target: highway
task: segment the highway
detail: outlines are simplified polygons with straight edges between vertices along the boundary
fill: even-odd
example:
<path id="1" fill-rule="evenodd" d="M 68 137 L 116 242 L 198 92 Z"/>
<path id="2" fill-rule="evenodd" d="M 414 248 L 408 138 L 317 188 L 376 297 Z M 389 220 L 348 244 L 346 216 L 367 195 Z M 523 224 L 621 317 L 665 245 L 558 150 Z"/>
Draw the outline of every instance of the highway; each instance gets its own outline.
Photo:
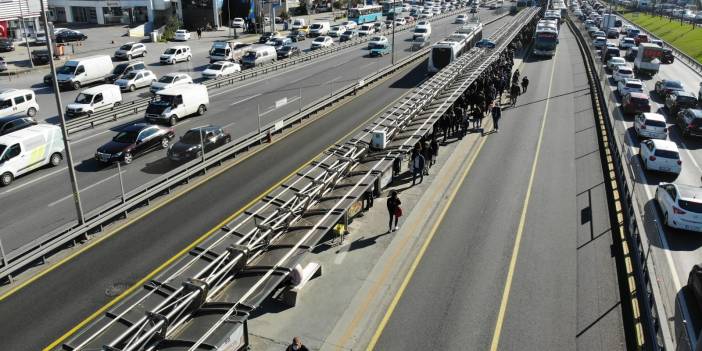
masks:
<path id="1" fill-rule="evenodd" d="M 273 122 L 318 98 L 331 93 L 340 87 L 356 83 L 359 78 L 392 63 L 390 55 L 380 58 L 368 58 L 366 48 L 355 47 L 327 56 L 311 63 L 293 66 L 290 70 L 275 72 L 266 76 L 212 92 L 210 108 L 203 117 L 185 119 L 176 127 L 177 135 L 181 135 L 188 129 L 196 126 L 210 124 L 224 126 L 232 135 L 233 139 L 258 129 L 258 114 L 263 125 Z M 0 190 L 0 200 L 18 205 L 1 212 L 0 221 L 6 224 L 0 236 L 6 251 L 10 251 L 55 228 L 75 220 L 75 212 L 65 163 L 55 169 L 44 169 L 17 179 L 11 186 Z M 144 120 L 139 116 L 72 135 L 72 148 L 84 211 L 89 212 L 110 200 L 121 197 L 120 181 L 116 166 L 103 166 L 93 159 L 95 150 L 110 139 L 122 124 Z M 174 168 L 165 157 L 165 151 L 156 151 L 135 160 L 132 164 L 122 167 L 122 178 L 126 193 Z M 454 18 L 450 17 L 433 24 L 433 40 L 437 41 L 450 34 L 457 25 L 452 24 Z M 409 56 L 409 32 L 404 32 L 396 35 L 396 59 Z M 488 21 L 496 15 L 485 10 L 481 21 Z M 276 101 L 287 97 L 287 104 L 275 109 Z M 487 28 L 496 28 L 507 19 L 503 19 Z"/>
<path id="2" fill-rule="evenodd" d="M 594 117 L 582 60 L 572 33 L 563 25 L 559 38 L 560 42 L 555 58 L 548 60 L 528 60 L 520 71 L 530 79 L 529 91 L 520 97 L 516 107 L 504 109 L 499 134 L 490 134 L 459 189 L 449 198 L 445 215 L 431 219 L 439 222 L 434 236 L 405 289 L 398 292 L 399 302 L 385 314 L 386 324 L 376 332 L 375 350 L 583 350 L 628 350 L 625 320 L 617 277 L 617 263 L 610 250 L 613 240 Z"/>
<path id="3" fill-rule="evenodd" d="M 689 272 L 694 265 L 702 262 L 702 237 L 697 233 L 668 228 L 662 224 L 662 215 L 655 204 L 655 192 L 659 182 L 671 182 L 699 186 L 702 173 L 702 140 L 695 137 L 682 137 L 680 129 L 673 125 L 675 120 L 664 105 L 664 100 L 654 92 L 655 82 L 661 79 L 679 80 L 691 92 L 696 93 L 702 80 L 702 75 L 678 60 L 671 64 L 661 64 L 659 73 L 653 77 L 636 77 L 643 80 L 651 100 L 651 111 L 660 113 L 666 117 L 668 125 L 668 139 L 676 143 L 680 151 L 679 155 L 682 161 L 682 171 L 678 177 L 643 170 L 639 154 L 639 141 L 633 128 L 633 116 L 623 116 L 619 107 L 621 100 L 614 92 L 617 84 L 608 78 L 609 86 L 611 93 L 608 97 L 609 110 L 615 121 L 614 127 L 625 142 L 624 149 L 631 155 L 629 162 L 634 172 L 636 179 L 630 181 L 634 182 L 647 235 L 652 247 L 653 258 L 659 268 L 657 279 L 664 295 L 658 297 L 665 307 L 667 316 L 672 317 L 678 315 L 674 309 L 675 298 L 679 295 L 686 284 Z M 672 329 L 674 320 L 670 319 L 669 323 Z M 608 39 L 617 44 L 619 40 Z M 677 330 L 674 335 L 678 335 L 681 331 Z"/>
<path id="4" fill-rule="evenodd" d="M 159 207 L 154 207 L 142 218 L 134 218 L 120 231 L 91 247 L 86 248 L 67 261 L 0 301 L 0 316 L 4 322 L 0 332 L 4 347 L 13 350 L 36 350 L 52 343 L 91 315 L 99 315 L 106 303 L 116 302 L 112 297 L 127 286 L 141 282 L 155 269 L 212 229 L 219 228 L 224 220 L 243 209 L 249 203 L 327 147 L 360 126 L 405 92 L 413 88 L 426 77 L 426 61 L 422 61 L 362 95 L 331 112 L 323 118 L 239 162 L 236 166 L 218 173 L 211 173 L 207 182 L 188 190 L 185 194 Z M 286 82 L 302 78 L 306 86 L 312 86 L 314 82 L 325 82 L 342 73 L 335 69 L 339 62 L 335 60 L 329 64 L 307 69 L 304 75 L 294 72 L 286 73 Z M 213 109 L 206 115 L 232 121 L 225 106 L 220 115 Z M 484 36 L 488 36 L 509 18 L 506 18 L 486 27 Z M 247 96 L 231 93 L 228 99 L 222 97 L 223 105 Z M 360 65 L 368 63 L 368 59 L 363 58 L 354 63 Z M 137 162 L 126 169 L 139 168 Z M 268 84 L 276 84 L 274 80 L 267 80 Z M 246 94 L 257 94 L 248 90 Z M 212 124 L 218 120 L 207 120 Z M 317 74 L 313 69 L 321 69 Z M 61 305 L 54 303 L 60 299 Z"/>

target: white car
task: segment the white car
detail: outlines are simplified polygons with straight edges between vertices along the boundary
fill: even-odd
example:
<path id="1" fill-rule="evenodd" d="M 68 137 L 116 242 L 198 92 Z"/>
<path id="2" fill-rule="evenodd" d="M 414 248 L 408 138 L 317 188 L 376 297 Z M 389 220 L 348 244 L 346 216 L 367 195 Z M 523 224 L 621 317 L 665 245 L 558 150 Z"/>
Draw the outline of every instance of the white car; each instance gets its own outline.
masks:
<path id="1" fill-rule="evenodd" d="M 159 79 L 151 84 L 150 89 L 152 93 L 165 89 L 170 88 L 174 86 L 193 83 L 192 77 L 185 73 L 175 72 L 164 75 Z"/>
<path id="2" fill-rule="evenodd" d="M 235 28 L 244 28 L 245 24 L 245 22 L 243 18 L 234 18 L 232 21 L 232 27 Z"/>
<path id="3" fill-rule="evenodd" d="M 634 38 L 630 38 L 626 37 L 628 38 L 622 38 L 619 43 L 619 48 L 623 50 L 636 46 Z"/>
<path id="4" fill-rule="evenodd" d="M 163 54 L 159 58 L 161 64 L 175 64 L 181 61 L 190 61 L 192 58 L 192 54 L 190 48 L 187 46 L 175 46 L 165 50 Z"/>
<path id="5" fill-rule="evenodd" d="M 656 190 L 656 200 L 663 215 L 663 223 L 669 227 L 699 232 L 702 232 L 702 187 L 662 182 L 658 186 Z"/>
<path id="6" fill-rule="evenodd" d="M 341 25 L 335 25 L 333 26 L 332 26 L 328 33 L 329 36 L 334 37 L 340 37 L 347 29 L 345 26 Z"/>
<path id="7" fill-rule="evenodd" d="M 356 29 L 357 25 L 358 24 L 354 21 L 345 21 L 340 24 L 345 27 L 347 30 L 351 30 Z"/>
<path id="8" fill-rule="evenodd" d="M 626 65 L 626 61 L 624 58 L 620 57 L 612 57 L 607 63 L 607 68 L 611 70 L 612 71 L 614 71 L 617 66 L 619 66 Z"/>
<path id="9" fill-rule="evenodd" d="M 666 140 L 668 136 L 667 131 L 667 126 L 665 118 L 662 114 L 648 112 L 637 114 L 634 119 L 634 128 L 638 137 L 643 138 L 661 139 Z"/>
<path id="10" fill-rule="evenodd" d="M 640 143 L 640 156 L 645 170 L 649 170 L 677 174 L 679 174 L 681 170 L 682 161 L 680 160 L 678 148 L 675 142 L 666 140 L 652 139 L 646 139 Z"/>
<path id="11" fill-rule="evenodd" d="M 217 78 L 225 76 L 239 72 L 241 72 L 240 64 L 226 61 L 218 61 L 211 64 L 204 70 L 202 74 L 204 78 L 210 79 Z"/>
<path id="12" fill-rule="evenodd" d="M 628 79 L 633 79 L 634 77 L 634 73 L 632 69 L 628 66 L 618 66 L 614 71 L 612 77 L 616 82 L 623 81 L 621 80 Z"/>
<path id="13" fill-rule="evenodd" d="M 189 40 L 191 35 L 189 31 L 185 29 L 179 29 L 175 31 L 174 39 L 177 41 L 185 41 Z"/>
<path id="14" fill-rule="evenodd" d="M 389 44 L 389 43 L 388 39 L 384 36 L 374 36 L 372 37 L 371 37 L 368 43 L 368 49 L 371 49 L 379 47 L 383 47 Z"/>
<path id="15" fill-rule="evenodd" d="M 433 17 L 433 12 L 430 10 L 424 9 L 420 15 L 420 18 L 424 19 Z"/>
<path id="16" fill-rule="evenodd" d="M 322 48 L 331 47 L 333 44 L 333 40 L 331 37 L 327 36 L 321 36 L 314 39 L 311 44 L 311 48 L 312 50 Z"/>
<path id="17" fill-rule="evenodd" d="M 116 81 L 115 81 L 114 85 L 118 85 L 121 91 L 128 91 L 132 92 L 139 88 L 150 86 L 154 82 L 158 79 L 152 71 L 148 70 L 140 70 L 138 71 L 133 71 L 124 76 Z"/>
<path id="18" fill-rule="evenodd" d="M 606 37 L 600 36 L 599 36 L 595 38 L 592 43 L 595 48 L 601 49 L 605 47 L 607 42 L 607 41 Z"/>
<path id="19" fill-rule="evenodd" d="M 468 16 L 465 14 L 461 14 L 457 16 L 455 20 L 455 23 L 459 24 L 463 24 L 467 23 L 468 19 Z"/>
<path id="20" fill-rule="evenodd" d="M 627 95 L 627 94 L 636 92 L 641 93 L 645 93 L 645 84 L 641 80 L 637 79 L 625 79 L 617 82 L 617 93 L 622 97 Z"/>
<path id="21" fill-rule="evenodd" d="M 397 26 L 403 26 L 407 24 L 407 22 L 405 18 L 398 18 L 397 20 L 396 18 L 394 24 Z"/>
<path id="22" fill-rule="evenodd" d="M 621 28 L 620 33 L 622 34 L 627 34 L 629 29 L 633 29 L 634 27 L 630 25 L 623 25 Z"/>

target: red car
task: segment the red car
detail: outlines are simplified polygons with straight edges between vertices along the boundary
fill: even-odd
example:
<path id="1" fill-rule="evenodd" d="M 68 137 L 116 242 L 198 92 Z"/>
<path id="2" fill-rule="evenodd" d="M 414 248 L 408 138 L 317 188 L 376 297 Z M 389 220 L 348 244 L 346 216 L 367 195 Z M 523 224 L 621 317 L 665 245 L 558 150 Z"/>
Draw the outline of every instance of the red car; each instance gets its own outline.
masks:
<path id="1" fill-rule="evenodd" d="M 638 34 L 635 38 L 635 43 L 637 46 L 641 44 L 642 43 L 647 43 L 650 41 L 648 35 L 646 34 Z"/>
<path id="2" fill-rule="evenodd" d="M 632 92 L 625 95 L 622 100 L 622 111 L 624 115 L 628 115 L 647 112 L 651 111 L 650 101 L 648 94 L 636 92 Z"/>

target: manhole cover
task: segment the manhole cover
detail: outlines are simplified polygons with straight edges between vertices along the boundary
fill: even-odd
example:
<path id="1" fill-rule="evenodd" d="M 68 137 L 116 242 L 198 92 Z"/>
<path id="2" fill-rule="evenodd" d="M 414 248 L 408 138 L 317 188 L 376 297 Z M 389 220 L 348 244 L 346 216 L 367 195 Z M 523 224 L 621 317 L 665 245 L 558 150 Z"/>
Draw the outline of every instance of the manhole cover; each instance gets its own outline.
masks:
<path id="1" fill-rule="evenodd" d="M 131 284 L 127 282 L 120 282 L 113 284 L 110 286 L 105 290 L 105 294 L 106 296 L 111 297 L 117 296 L 127 290 L 132 284 Z"/>

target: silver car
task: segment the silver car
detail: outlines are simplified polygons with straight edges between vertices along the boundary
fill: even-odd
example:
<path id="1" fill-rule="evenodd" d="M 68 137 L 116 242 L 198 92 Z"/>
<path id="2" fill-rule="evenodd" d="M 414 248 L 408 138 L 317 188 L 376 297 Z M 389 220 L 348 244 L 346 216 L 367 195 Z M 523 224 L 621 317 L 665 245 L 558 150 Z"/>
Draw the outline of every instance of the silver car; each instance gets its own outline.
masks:
<path id="1" fill-rule="evenodd" d="M 148 70 L 132 71 L 114 83 L 119 86 L 121 91 L 128 91 L 132 92 L 139 88 L 150 86 L 154 82 L 156 81 L 156 77 L 152 71 Z"/>
<path id="2" fill-rule="evenodd" d="M 130 42 L 123 45 L 117 50 L 115 52 L 114 56 L 118 59 L 125 59 L 130 60 L 134 57 L 139 57 L 137 56 L 145 57 L 147 53 L 146 46 L 142 43 Z"/>

